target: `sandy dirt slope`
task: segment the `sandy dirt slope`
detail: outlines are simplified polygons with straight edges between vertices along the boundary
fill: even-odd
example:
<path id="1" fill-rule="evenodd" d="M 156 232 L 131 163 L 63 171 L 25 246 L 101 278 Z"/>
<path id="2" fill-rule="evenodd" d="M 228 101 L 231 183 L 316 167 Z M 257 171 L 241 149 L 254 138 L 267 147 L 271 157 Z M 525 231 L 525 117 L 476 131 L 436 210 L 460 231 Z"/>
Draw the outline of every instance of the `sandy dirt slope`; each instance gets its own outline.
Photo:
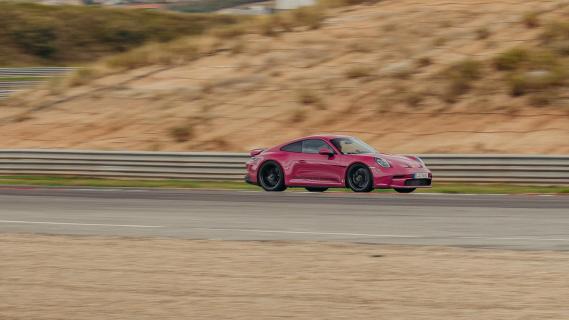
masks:
<path id="1" fill-rule="evenodd" d="M 101 78 L 89 84 L 60 92 L 46 89 L 30 93 L 0 108 L 0 147 L 33 147 L 156 150 L 228 150 L 241 151 L 274 144 L 296 136 L 327 132 L 359 135 L 381 151 L 427 153 L 474 152 L 567 154 L 569 149 L 569 91 L 567 86 L 540 93 L 513 97 L 508 86 L 508 74 L 494 70 L 492 62 L 498 54 L 515 47 L 540 47 L 540 37 L 549 23 L 556 21 L 566 21 L 569 16 L 569 0 L 454 1 L 432 0 L 427 1 L 397 0 L 330 10 L 320 30 L 298 28 L 275 37 L 252 34 L 216 42 L 216 51 L 192 62 L 179 65 L 150 66 Z M 449 96 L 452 84 L 446 70 L 466 59 L 480 60 L 480 78 L 469 84 L 470 88 L 458 96 Z M 539 26 L 529 28 L 524 20 L 528 13 L 538 13 Z"/>
<path id="2" fill-rule="evenodd" d="M 567 299 L 569 292 L 569 255 L 564 252 L 536 252 L 481 250 L 457 248 L 290 242 L 243 242 L 24 235 L 2 234 L 0 240 L 0 318 L 5 320 L 54 319 L 373 319 L 486 319 L 569 319 Z"/>

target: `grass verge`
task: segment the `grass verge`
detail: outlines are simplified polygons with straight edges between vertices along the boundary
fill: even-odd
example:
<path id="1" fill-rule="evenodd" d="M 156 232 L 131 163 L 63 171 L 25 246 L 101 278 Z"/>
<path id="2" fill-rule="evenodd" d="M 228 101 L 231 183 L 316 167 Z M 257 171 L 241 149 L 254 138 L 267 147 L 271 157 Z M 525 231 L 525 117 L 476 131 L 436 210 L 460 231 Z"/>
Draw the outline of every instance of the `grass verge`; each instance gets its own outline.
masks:
<path id="1" fill-rule="evenodd" d="M 0 82 L 16 82 L 23 81 L 21 82 L 30 81 L 38 81 L 46 79 L 42 77 L 21 76 L 15 76 L 13 77 L 9 76 L 7 77 L 0 77 Z"/>
<path id="2" fill-rule="evenodd" d="M 251 185 L 238 181 L 204 181 L 171 179 L 157 180 L 121 179 L 112 179 L 81 177 L 28 176 L 0 176 L 0 186 L 53 186 L 110 187 L 155 188 L 177 188 L 200 189 L 221 189 L 244 190 L 260 190 L 259 187 Z M 569 194 L 569 186 L 536 186 L 504 184 L 473 184 L 451 183 L 436 183 L 432 189 L 419 189 L 418 192 L 423 193 L 427 192 L 444 193 L 499 194 L 526 194 L 530 193 L 541 194 Z M 377 192 L 395 192 L 390 190 L 377 190 Z M 341 192 L 347 190 L 343 189 L 333 189 Z M 305 190 L 300 188 L 294 190 Z"/>

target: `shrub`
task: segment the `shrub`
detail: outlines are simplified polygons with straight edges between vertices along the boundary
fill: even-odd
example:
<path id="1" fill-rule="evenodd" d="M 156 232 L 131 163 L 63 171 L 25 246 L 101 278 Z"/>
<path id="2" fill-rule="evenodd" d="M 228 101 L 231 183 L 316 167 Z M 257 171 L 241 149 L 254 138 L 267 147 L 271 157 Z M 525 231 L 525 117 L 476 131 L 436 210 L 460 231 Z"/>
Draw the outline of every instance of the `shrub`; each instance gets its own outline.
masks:
<path id="1" fill-rule="evenodd" d="M 535 12 L 527 12 L 523 17 L 523 23 L 529 28 L 535 28 L 539 26 L 540 24 L 539 17 L 539 13 Z"/>
<path id="2" fill-rule="evenodd" d="M 303 122 L 306 118 L 306 111 L 302 109 L 297 109 L 293 114 L 290 120 L 290 121 L 294 123 Z"/>
<path id="3" fill-rule="evenodd" d="M 247 27 L 243 25 L 235 25 L 233 26 L 229 26 L 212 30 L 212 35 L 219 38 L 224 39 L 226 39 L 238 37 L 248 32 Z"/>
<path id="4" fill-rule="evenodd" d="M 70 86 L 78 86 L 83 85 L 89 82 L 95 78 L 96 78 L 97 73 L 96 72 L 93 68 L 82 68 L 72 73 L 68 80 L 69 87 Z"/>
<path id="5" fill-rule="evenodd" d="M 541 70 L 537 71 L 530 71 L 514 73 L 508 78 L 512 96 L 519 96 L 524 95 L 530 92 L 540 91 L 563 84 L 566 76 L 562 70 L 552 71 Z"/>
<path id="6" fill-rule="evenodd" d="M 438 37 L 433 40 L 433 44 L 438 47 L 443 46 L 448 42 L 448 39 L 445 37 Z"/>
<path id="7" fill-rule="evenodd" d="M 504 52 L 498 55 L 494 60 L 494 64 L 497 70 L 513 70 L 517 69 L 520 65 L 528 60 L 530 53 L 525 49 L 519 48 L 515 48 Z"/>
<path id="8" fill-rule="evenodd" d="M 133 69 L 141 67 L 146 66 L 153 63 L 150 56 L 150 51 L 145 48 L 140 48 L 121 54 L 111 57 L 105 60 L 107 66 L 114 69 L 127 70 Z"/>
<path id="9" fill-rule="evenodd" d="M 482 64 L 475 60 L 467 59 L 453 65 L 448 71 L 451 78 L 459 79 L 463 79 L 469 81 L 478 80 L 481 76 Z"/>
<path id="10" fill-rule="evenodd" d="M 358 39 L 358 40 L 350 42 L 348 45 L 348 49 L 350 52 L 367 53 L 373 52 L 374 48 L 374 46 L 369 42 L 365 42 L 360 39 Z"/>
<path id="11" fill-rule="evenodd" d="M 546 45 L 558 53 L 564 55 L 569 55 L 569 22 L 554 22 L 547 25 L 544 32 L 541 37 L 545 45 Z"/>
<path id="12" fill-rule="evenodd" d="M 277 25 L 276 20 L 276 18 L 265 18 L 264 20 L 263 18 L 259 24 L 260 33 L 265 36 L 274 36 L 278 35 Z M 277 17 L 279 16 L 274 16 Z"/>
<path id="13" fill-rule="evenodd" d="M 42 19 L 40 18 L 32 23 L 19 25 L 11 30 L 11 36 L 17 45 L 23 52 L 23 53 L 45 59 L 51 59 L 58 53 L 57 41 L 59 36 L 51 24 L 53 22 L 48 19 Z"/>
<path id="14" fill-rule="evenodd" d="M 177 126 L 170 129 L 170 135 L 175 141 L 179 143 L 188 141 L 192 136 L 193 135 L 193 131 L 191 126 L 187 125 L 180 125 L 182 126 Z"/>
<path id="15" fill-rule="evenodd" d="M 353 66 L 349 68 L 345 71 L 346 78 L 347 77 L 351 79 L 352 79 L 368 77 L 370 75 L 370 71 L 369 67 L 363 66 Z"/>
<path id="16" fill-rule="evenodd" d="M 167 65 L 171 65 L 193 60 L 200 56 L 200 51 L 199 44 L 193 42 L 198 40 L 192 37 L 193 41 L 183 40 L 183 39 L 160 45 L 156 44 L 151 44 L 140 47 L 121 54 L 115 55 L 105 59 L 106 65 L 112 69 L 127 70 L 133 69 L 155 64 Z"/>
<path id="17" fill-rule="evenodd" d="M 426 56 L 418 59 L 417 62 L 419 67 L 426 67 L 432 65 L 433 62 L 431 58 Z"/>
<path id="18" fill-rule="evenodd" d="M 190 1 L 170 2 L 174 4 L 169 6 L 171 9 L 182 12 L 193 13 L 204 13 L 217 11 L 226 8 L 236 7 L 241 5 L 250 4 L 261 0 L 194 0 Z"/>
<path id="19" fill-rule="evenodd" d="M 231 53 L 234 54 L 238 54 L 243 53 L 246 49 L 246 43 L 247 42 L 238 40 L 232 45 L 231 49 Z"/>
<path id="20" fill-rule="evenodd" d="M 320 102 L 320 98 L 313 92 L 306 89 L 305 89 L 298 91 L 298 101 L 305 105 L 316 104 Z"/>
<path id="21" fill-rule="evenodd" d="M 424 98 L 422 94 L 418 92 L 410 92 L 404 96 L 406 104 L 412 107 L 416 107 L 417 106 L 422 102 Z"/>
<path id="22" fill-rule="evenodd" d="M 479 40 L 487 39 L 491 34 L 488 28 L 484 28 L 481 28 L 477 29 L 476 33 Z"/>
<path id="23" fill-rule="evenodd" d="M 296 25 L 307 26 L 311 29 L 318 29 L 321 25 L 325 18 L 325 16 L 322 9 L 317 7 L 302 7 L 291 12 L 294 21 Z"/>
<path id="24" fill-rule="evenodd" d="M 481 78 L 482 72 L 482 64 L 476 60 L 466 59 L 453 65 L 448 69 L 446 71 L 444 75 L 448 78 L 448 85 L 445 94 L 445 100 L 451 103 L 455 102 L 457 97 L 461 96 L 470 90 L 472 82 Z"/>
<path id="25" fill-rule="evenodd" d="M 339 7 L 356 5 L 363 4 L 373 4 L 379 2 L 383 0 L 319 0 L 318 4 L 322 7 L 329 8 L 335 8 Z"/>
<path id="26" fill-rule="evenodd" d="M 516 96 L 524 95 L 529 92 L 538 91 L 563 84 L 567 76 L 567 67 L 560 57 L 551 51 L 547 50 L 530 50 L 517 48 L 505 52 L 496 57 L 494 61 L 495 66 L 498 70 L 509 71 L 507 81 L 510 88 L 511 95 Z"/>
<path id="27" fill-rule="evenodd" d="M 0 56 L 8 55 L 10 64 L 29 63 L 56 64 L 89 62 L 104 56 L 124 52 L 149 42 L 167 42 L 183 36 L 199 35 L 213 28 L 217 27 L 237 24 L 250 18 L 215 15 L 183 14 L 164 12 L 152 12 L 140 10 L 129 10 L 88 6 L 57 6 L 0 1 Z"/>
<path id="28" fill-rule="evenodd" d="M 530 105 L 536 107 L 540 107 L 550 105 L 552 101 L 554 98 L 553 94 L 550 92 L 540 92 L 533 94 L 529 97 L 529 101 Z"/>

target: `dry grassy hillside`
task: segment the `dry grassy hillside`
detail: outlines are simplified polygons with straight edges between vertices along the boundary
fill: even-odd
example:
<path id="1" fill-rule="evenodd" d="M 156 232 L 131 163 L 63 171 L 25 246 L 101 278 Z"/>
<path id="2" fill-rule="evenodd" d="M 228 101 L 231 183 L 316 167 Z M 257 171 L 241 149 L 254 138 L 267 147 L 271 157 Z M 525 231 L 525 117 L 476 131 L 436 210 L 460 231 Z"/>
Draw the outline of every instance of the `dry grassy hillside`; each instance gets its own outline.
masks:
<path id="1" fill-rule="evenodd" d="M 106 55 L 120 53 L 152 41 L 164 42 L 185 36 L 198 35 L 213 27 L 235 24 L 243 20 L 236 17 L 215 15 L 179 14 L 167 12 L 153 12 L 142 10 L 128 10 L 94 6 L 46 5 L 24 2 L 0 1 L 0 66 L 67 65 L 88 62 Z"/>
<path id="2" fill-rule="evenodd" d="M 498 1 L 387 0 L 376 3 L 296 13 L 297 25 L 282 17 L 263 20 L 253 27 L 224 29 L 198 40 L 184 40 L 165 45 L 154 45 L 109 59 L 60 83 L 7 102 L 0 109 L 0 147 L 51 147 L 146 150 L 246 150 L 254 147 L 271 145 L 293 137 L 320 132 L 344 133 L 358 135 L 382 151 L 445 153 L 449 152 L 538 153 L 569 153 L 569 93 L 568 78 L 569 42 L 569 1 L 519 0 Z"/>

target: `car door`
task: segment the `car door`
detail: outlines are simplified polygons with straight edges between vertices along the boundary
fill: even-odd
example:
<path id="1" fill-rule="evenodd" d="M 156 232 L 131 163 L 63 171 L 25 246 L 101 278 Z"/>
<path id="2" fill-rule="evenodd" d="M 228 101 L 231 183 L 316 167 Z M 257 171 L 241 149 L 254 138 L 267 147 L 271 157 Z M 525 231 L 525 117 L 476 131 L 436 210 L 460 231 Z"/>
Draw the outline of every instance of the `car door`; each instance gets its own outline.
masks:
<path id="1" fill-rule="evenodd" d="M 335 152 L 333 148 L 326 142 L 320 139 L 308 139 L 302 141 L 302 153 L 297 159 L 295 174 L 299 184 L 310 186 L 310 185 L 329 186 L 342 186 L 343 176 L 343 172 L 342 167 L 338 160 L 337 153 L 332 156 L 318 154 L 321 148 L 326 148 L 333 152 Z"/>

